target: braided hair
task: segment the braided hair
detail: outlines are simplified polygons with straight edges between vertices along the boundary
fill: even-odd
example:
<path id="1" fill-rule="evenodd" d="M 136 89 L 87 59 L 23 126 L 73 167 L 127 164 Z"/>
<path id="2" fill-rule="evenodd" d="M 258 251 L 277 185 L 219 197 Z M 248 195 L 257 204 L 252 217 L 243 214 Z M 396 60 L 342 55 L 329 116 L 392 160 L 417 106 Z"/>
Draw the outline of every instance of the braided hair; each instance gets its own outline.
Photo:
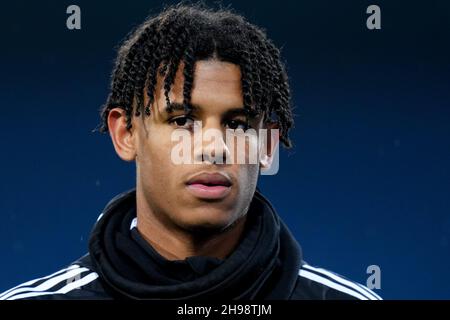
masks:
<path id="1" fill-rule="evenodd" d="M 274 121 L 278 124 L 280 132 L 280 141 L 288 148 L 293 147 L 288 135 L 289 130 L 293 125 L 290 90 L 286 70 L 280 56 L 280 51 L 266 35 L 264 30 L 250 23 L 243 17 L 227 9 L 212 9 L 200 4 L 179 4 L 167 8 L 156 16 L 149 17 L 129 35 L 119 49 L 114 70 L 111 77 L 110 92 L 106 102 L 102 107 L 100 113 L 102 120 L 98 131 L 103 133 L 108 131 L 107 117 L 111 109 L 119 107 L 125 110 L 127 127 L 128 131 L 132 126 L 132 116 L 150 116 L 158 74 L 164 79 L 164 93 L 168 107 L 170 107 L 169 93 L 181 60 L 184 65 L 183 74 L 184 78 L 183 103 L 185 110 L 189 112 L 192 86 L 194 77 L 193 71 L 196 60 L 215 59 L 232 63 L 240 66 L 244 108 L 252 117 L 264 113 L 265 117 L 264 121 Z M 144 91 L 148 97 L 148 101 L 144 106 Z"/>

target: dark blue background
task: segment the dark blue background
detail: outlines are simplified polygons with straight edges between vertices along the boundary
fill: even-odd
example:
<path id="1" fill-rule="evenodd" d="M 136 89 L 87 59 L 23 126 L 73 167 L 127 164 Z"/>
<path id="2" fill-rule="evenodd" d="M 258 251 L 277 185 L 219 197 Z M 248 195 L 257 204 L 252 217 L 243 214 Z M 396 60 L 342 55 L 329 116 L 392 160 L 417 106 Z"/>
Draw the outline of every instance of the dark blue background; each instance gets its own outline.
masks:
<path id="1" fill-rule="evenodd" d="M 448 1 L 258 1 L 226 1 L 250 20 L 266 28 L 269 35 L 281 47 L 288 66 L 296 108 L 295 150 L 282 152 L 279 175 L 261 177 L 260 185 L 302 245 L 306 260 L 365 283 L 367 265 L 380 265 L 382 289 L 377 291 L 385 298 L 450 298 L 450 125 L 450 6 Z M 1 4 L 0 49 L 1 157 L 0 291 L 18 283 L 55 271 L 84 253 L 90 229 L 106 202 L 116 194 L 135 185 L 135 164 L 122 162 L 115 153 L 108 136 L 90 132 L 99 121 L 97 111 L 107 96 L 109 76 L 117 44 L 131 28 L 142 22 L 151 9 L 158 12 L 162 3 L 154 1 L 18 1 Z M 382 11 L 382 30 L 370 31 L 365 26 L 367 5 L 379 4 Z M 69 31 L 66 27 L 66 7 L 78 3 L 82 12 L 82 31 Z"/>

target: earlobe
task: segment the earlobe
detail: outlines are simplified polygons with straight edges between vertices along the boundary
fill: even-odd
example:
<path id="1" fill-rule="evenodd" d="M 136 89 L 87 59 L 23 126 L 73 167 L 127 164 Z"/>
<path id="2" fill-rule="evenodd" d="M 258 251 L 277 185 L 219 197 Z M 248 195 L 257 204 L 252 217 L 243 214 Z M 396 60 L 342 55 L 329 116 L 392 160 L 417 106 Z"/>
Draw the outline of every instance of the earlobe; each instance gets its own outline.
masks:
<path id="1" fill-rule="evenodd" d="M 262 153 L 261 152 L 260 160 L 260 164 L 263 169 L 270 169 L 271 165 L 272 166 L 275 156 L 276 150 L 278 147 L 278 141 L 274 142 L 272 142 L 270 146 L 268 144 L 267 148 L 269 149 L 266 154 Z"/>
<path id="2" fill-rule="evenodd" d="M 266 125 L 266 132 L 264 137 L 260 136 L 260 140 L 262 137 L 262 141 L 260 145 L 260 165 L 262 170 L 268 170 L 272 167 L 276 154 L 277 150 L 279 146 L 279 128 L 277 122 L 271 122 Z"/>
<path id="3" fill-rule="evenodd" d="M 262 155 L 260 159 L 260 164 L 262 169 L 268 169 L 270 168 L 272 163 L 273 157 L 272 157 L 268 155 Z"/>
<path id="4" fill-rule="evenodd" d="M 124 109 L 120 108 L 111 109 L 108 115 L 108 125 L 110 136 L 112 140 L 114 148 L 116 152 L 121 159 L 125 161 L 134 161 L 136 157 L 135 138 L 133 134 L 134 131 L 133 128 L 129 130 L 127 128 L 126 114 Z"/>

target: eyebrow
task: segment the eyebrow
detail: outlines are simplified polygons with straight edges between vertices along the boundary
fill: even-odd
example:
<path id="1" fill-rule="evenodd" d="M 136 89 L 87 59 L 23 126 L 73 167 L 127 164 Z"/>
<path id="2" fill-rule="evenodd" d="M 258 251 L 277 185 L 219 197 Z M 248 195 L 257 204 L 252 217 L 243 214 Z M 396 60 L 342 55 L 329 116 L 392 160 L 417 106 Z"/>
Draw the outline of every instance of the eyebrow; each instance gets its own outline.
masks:
<path id="1" fill-rule="evenodd" d="M 242 115 L 251 118 L 255 117 L 250 115 L 252 114 L 248 111 L 248 110 L 241 106 L 242 107 L 237 107 L 230 109 L 225 112 L 225 117 L 229 117 Z M 184 105 L 181 103 L 175 102 L 171 102 L 169 106 L 166 106 L 164 110 L 165 110 L 166 113 L 171 114 L 176 111 L 184 111 Z M 192 104 L 188 104 L 188 108 L 190 108 L 190 112 L 189 113 L 197 112 L 202 109 L 200 106 Z"/>
<path id="2" fill-rule="evenodd" d="M 184 111 L 184 105 L 181 103 L 173 102 L 172 101 L 168 107 L 167 104 L 164 110 L 166 113 L 170 114 L 176 111 Z M 192 111 L 196 111 L 200 108 L 198 106 L 190 104 L 188 104 L 188 108 Z"/>

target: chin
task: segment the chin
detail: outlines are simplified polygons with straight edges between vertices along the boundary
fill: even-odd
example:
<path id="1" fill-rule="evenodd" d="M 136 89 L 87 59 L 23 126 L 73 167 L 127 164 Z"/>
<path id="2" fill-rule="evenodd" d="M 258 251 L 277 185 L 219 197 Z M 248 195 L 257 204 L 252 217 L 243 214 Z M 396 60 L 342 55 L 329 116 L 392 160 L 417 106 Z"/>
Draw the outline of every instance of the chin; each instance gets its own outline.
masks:
<path id="1" fill-rule="evenodd" d="M 228 227 L 233 224 L 236 219 L 231 212 L 224 211 L 220 211 L 216 209 L 204 209 L 202 210 L 194 210 L 187 213 L 190 216 L 185 216 L 182 220 L 180 224 L 185 229 L 193 232 L 204 233 L 217 233 L 222 232 Z"/>

